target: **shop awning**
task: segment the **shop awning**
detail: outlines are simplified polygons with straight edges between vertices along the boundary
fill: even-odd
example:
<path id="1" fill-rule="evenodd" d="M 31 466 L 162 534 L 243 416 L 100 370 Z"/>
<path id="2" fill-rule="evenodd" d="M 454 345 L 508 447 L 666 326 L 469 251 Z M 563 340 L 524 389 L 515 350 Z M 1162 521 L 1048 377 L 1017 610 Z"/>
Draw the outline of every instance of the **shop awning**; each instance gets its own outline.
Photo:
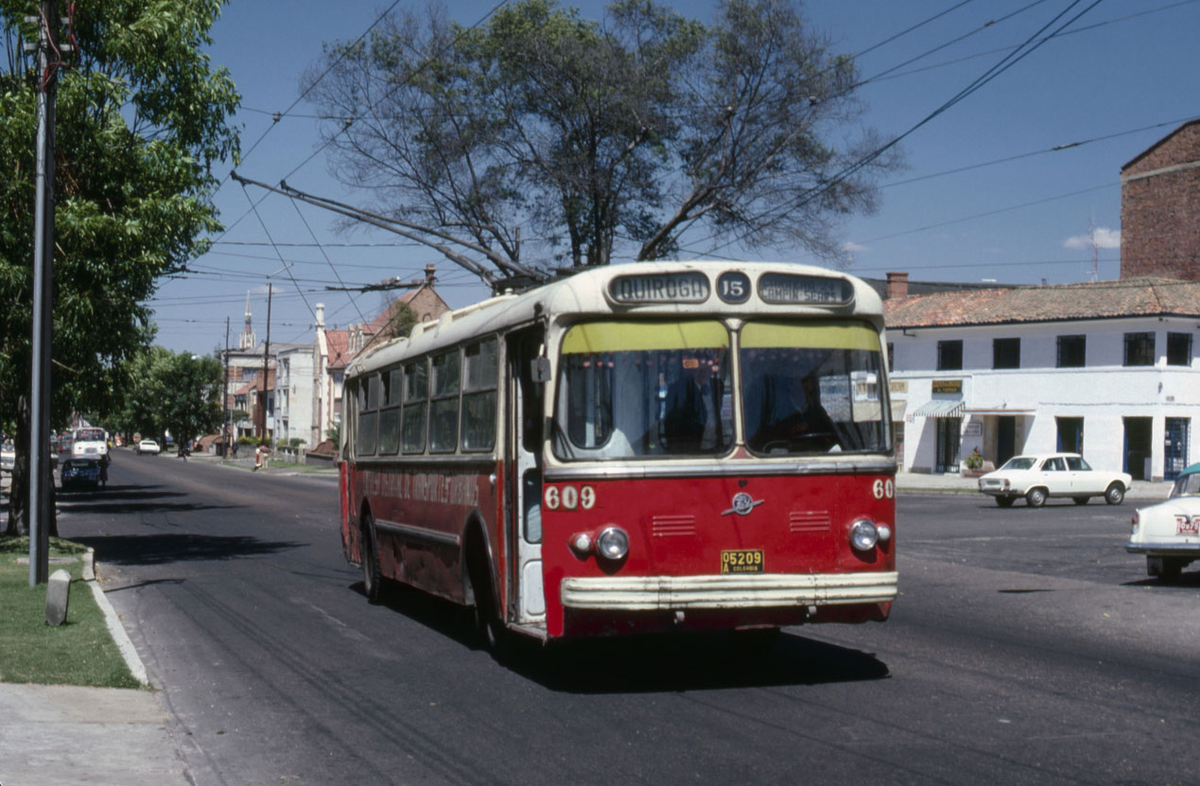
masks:
<path id="1" fill-rule="evenodd" d="M 914 417 L 937 417 L 950 418 L 961 417 L 963 413 L 964 403 L 962 399 L 946 399 L 944 400 L 932 400 L 920 406 L 912 413 Z"/>
<path id="2" fill-rule="evenodd" d="M 1037 410 L 1030 408 L 996 407 L 972 407 L 963 409 L 963 413 L 967 415 L 998 416 L 1033 416 Z"/>

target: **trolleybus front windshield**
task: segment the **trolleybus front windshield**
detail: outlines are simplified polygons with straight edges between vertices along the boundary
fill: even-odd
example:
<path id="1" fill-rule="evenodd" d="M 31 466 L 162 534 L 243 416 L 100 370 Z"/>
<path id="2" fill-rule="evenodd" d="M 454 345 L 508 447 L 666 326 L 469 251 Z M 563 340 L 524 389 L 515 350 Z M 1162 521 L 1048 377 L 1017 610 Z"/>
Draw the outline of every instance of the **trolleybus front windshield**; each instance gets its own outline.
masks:
<path id="1" fill-rule="evenodd" d="M 882 390 L 885 378 L 881 368 L 880 338 L 873 328 L 865 323 L 847 320 L 824 320 L 800 323 L 772 322 L 750 322 L 743 327 L 739 339 L 741 390 L 747 447 L 754 453 L 767 455 L 836 452 L 882 452 L 889 449 Z"/>
<path id="2" fill-rule="evenodd" d="M 730 340 L 726 325 L 716 320 L 674 322 L 594 322 L 572 326 L 564 336 L 555 435 L 555 454 L 565 459 L 621 458 L 652 456 L 717 455 L 727 453 L 734 445 L 734 434 L 729 362 Z"/>
<path id="3" fill-rule="evenodd" d="M 714 319 L 678 322 L 601 321 L 574 325 L 563 338 L 553 449 L 559 458 L 578 460 L 725 455 L 735 446 L 734 413 L 735 399 L 730 366 L 731 335 L 725 324 Z M 866 323 L 850 320 L 825 320 L 817 322 L 749 322 L 739 336 L 740 383 L 746 446 L 759 456 L 846 452 L 885 452 L 889 447 L 881 387 L 884 382 L 878 334 Z"/>

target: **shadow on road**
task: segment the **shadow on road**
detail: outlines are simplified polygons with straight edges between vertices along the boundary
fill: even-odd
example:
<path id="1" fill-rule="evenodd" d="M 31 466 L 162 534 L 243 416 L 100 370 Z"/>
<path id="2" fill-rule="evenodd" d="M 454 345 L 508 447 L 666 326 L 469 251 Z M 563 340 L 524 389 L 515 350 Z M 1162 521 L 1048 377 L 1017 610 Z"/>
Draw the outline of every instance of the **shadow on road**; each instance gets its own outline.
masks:
<path id="1" fill-rule="evenodd" d="M 161 486 L 110 486 L 104 489 L 81 491 L 57 489 L 56 502 L 64 511 L 76 514 L 106 514 L 110 515 L 181 512 L 220 509 L 239 509 L 245 506 L 205 504 L 169 500 L 185 500 L 189 495 L 183 492 L 162 490 Z"/>
<path id="2" fill-rule="evenodd" d="M 115 535 L 72 537 L 73 541 L 94 547 L 98 560 L 105 563 L 123 565 L 162 565 L 186 561 L 220 561 L 273 554 L 308 545 L 301 542 L 267 541 L 248 536 L 217 536 L 180 533 L 176 534 Z"/>
<path id="3" fill-rule="evenodd" d="M 791 685 L 811 685 L 884 679 L 890 675 L 888 667 L 873 654 L 821 642 L 786 632 L 773 639 L 720 632 L 700 634 L 679 634 L 579 640 L 547 646 L 518 636 L 507 649 L 502 662 L 513 671 L 554 691 L 588 694 L 704 690 Z M 471 609 L 399 585 L 386 584 L 382 604 L 471 649 L 480 645 L 473 628 Z M 352 587 L 362 593 L 361 582 Z"/>

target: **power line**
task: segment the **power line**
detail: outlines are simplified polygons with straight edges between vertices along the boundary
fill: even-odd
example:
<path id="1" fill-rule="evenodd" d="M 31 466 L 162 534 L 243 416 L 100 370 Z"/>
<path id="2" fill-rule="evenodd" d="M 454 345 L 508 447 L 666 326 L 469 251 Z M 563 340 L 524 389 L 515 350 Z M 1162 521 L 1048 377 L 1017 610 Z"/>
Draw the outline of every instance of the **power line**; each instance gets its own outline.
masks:
<path id="1" fill-rule="evenodd" d="M 1042 34 L 1070 12 L 1081 0 L 1072 0 L 1068 6 L 1040 28 L 1013 52 L 1003 58 L 945 102 L 907 130 L 890 141 L 845 167 L 841 171 L 779 207 L 775 212 L 775 217 L 767 221 L 765 227 L 760 225 L 754 231 L 761 231 L 828 192 L 860 170 L 879 158 L 906 138 L 977 91 L 1048 41 L 1054 38 L 1063 30 L 1103 1 L 1095 0 L 1082 11 L 1069 19 L 1051 34 L 1039 39 Z M 747 237 L 748 228 L 714 250 L 718 250 L 742 241 Z M 710 234 L 707 239 L 713 239 L 715 235 Z"/>

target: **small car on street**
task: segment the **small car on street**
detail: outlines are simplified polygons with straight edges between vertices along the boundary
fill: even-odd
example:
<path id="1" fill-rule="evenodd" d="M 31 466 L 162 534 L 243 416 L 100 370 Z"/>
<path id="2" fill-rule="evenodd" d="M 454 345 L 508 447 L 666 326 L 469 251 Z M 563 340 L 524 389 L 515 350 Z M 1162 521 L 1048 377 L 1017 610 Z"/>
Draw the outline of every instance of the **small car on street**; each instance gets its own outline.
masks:
<path id="1" fill-rule="evenodd" d="M 978 491 L 993 496 L 1000 507 L 1010 507 L 1017 498 L 1023 497 L 1029 507 L 1041 507 L 1049 497 L 1069 497 L 1078 505 L 1086 504 L 1092 496 L 1102 496 L 1109 505 L 1120 505 L 1132 483 L 1132 476 L 1126 473 L 1095 470 L 1077 453 L 1055 453 L 1051 454 L 1032 454 L 1015 456 L 998 469 L 979 478 Z"/>
<path id="2" fill-rule="evenodd" d="M 160 447 L 156 441 L 152 439 L 144 439 L 135 444 L 135 454 L 147 454 L 158 455 L 160 452 Z"/>
<path id="3" fill-rule="evenodd" d="M 87 458 L 72 458 L 63 460 L 60 469 L 60 477 L 62 488 L 66 490 L 82 487 L 94 490 L 99 488 L 101 480 L 101 467 L 99 459 Z"/>
<path id="4" fill-rule="evenodd" d="M 1185 468 L 1176 480 L 1166 501 L 1144 508 L 1136 509 L 1133 515 L 1131 537 L 1125 545 L 1126 552 L 1145 555 L 1147 560 L 1147 574 L 1164 582 L 1171 582 L 1178 579 L 1182 570 L 1195 560 L 1200 559 L 1200 464 L 1194 464 Z"/>

